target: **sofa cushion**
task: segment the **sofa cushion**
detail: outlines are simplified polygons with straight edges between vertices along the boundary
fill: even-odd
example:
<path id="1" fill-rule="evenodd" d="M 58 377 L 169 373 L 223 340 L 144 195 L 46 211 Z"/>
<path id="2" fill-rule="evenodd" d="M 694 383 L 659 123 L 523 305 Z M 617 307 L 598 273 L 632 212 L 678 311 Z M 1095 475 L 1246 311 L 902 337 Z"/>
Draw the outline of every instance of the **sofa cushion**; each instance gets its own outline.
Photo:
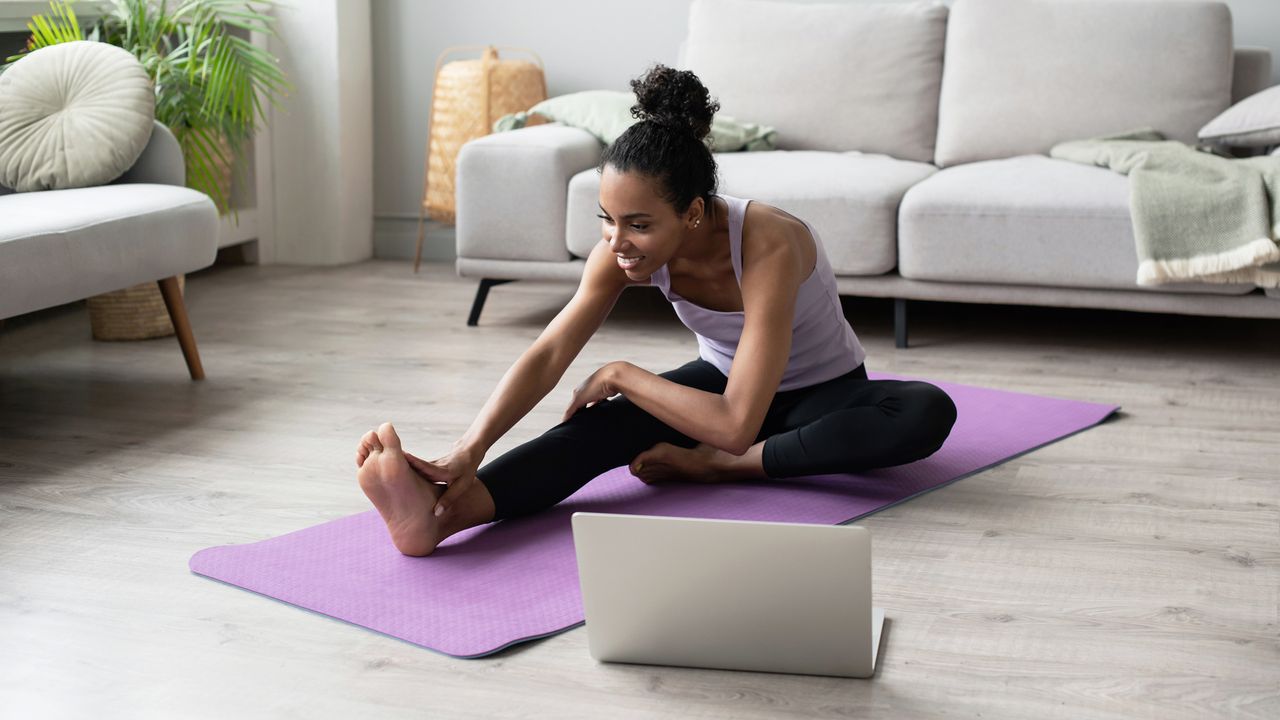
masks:
<path id="1" fill-rule="evenodd" d="M 973 163 L 944 169 L 908 190 L 901 204 L 899 220 L 899 272 L 903 277 L 921 280 L 997 283 L 1065 287 L 1240 294 L 1251 291 L 1254 286 L 1195 283 L 1143 286 L 1135 284 L 1138 264 L 1129 206 L 1129 177 L 1106 169 L 1032 154 L 1006 159 Z"/>
<path id="2" fill-rule="evenodd" d="M 686 68 L 695 72 L 727 115 L 776 128 L 779 150 L 862 151 L 927 162 L 933 157 L 947 7 L 935 2 L 849 4 L 776 2 L 761 0 L 694 0 L 689 10 L 689 28 L 682 55 Z"/>
<path id="3" fill-rule="evenodd" d="M 1233 53 L 1231 16 L 1227 6 L 1219 2 L 1099 2 L 1095 0 L 957 0 L 950 13 L 939 112 L 936 163 L 940 166 L 1044 152 L 1058 142 L 1112 134 L 1143 126 L 1153 127 L 1172 139 L 1195 143 L 1197 130 L 1230 104 Z"/>
<path id="4" fill-rule="evenodd" d="M 87 187 L 111 182 L 133 165 L 147 144 L 152 131 L 155 102 L 151 81 L 144 67 L 130 52 L 102 42 L 74 41 L 41 48 L 26 55 L 0 76 L 0 183 L 19 192 Z"/>
<path id="5" fill-rule="evenodd" d="M 217 255 L 218 214 L 208 195 L 183 187 L 153 184 L 121 184 L 85 188 L 0 195 L 0 288 L 0 317 L 7 317 L 207 267 Z"/>
<path id="6" fill-rule="evenodd" d="M 760 152 L 715 154 L 723 193 L 756 200 L 779 208 L 807 221 L 817 230 L 836 275 L 878 275 L 892 270 L 896 263 L 896 230 L 898 205 L 906 189 L 937 171 L 931 164 L 894 159 L 885 155 L 855 152 L 791 151 L 766 151 Z M 569 186 L 565 243 L 572 254 L 585 258 L 604 235 L 598 215 L 599 176 L 594 168 L 574 175 Z"/>

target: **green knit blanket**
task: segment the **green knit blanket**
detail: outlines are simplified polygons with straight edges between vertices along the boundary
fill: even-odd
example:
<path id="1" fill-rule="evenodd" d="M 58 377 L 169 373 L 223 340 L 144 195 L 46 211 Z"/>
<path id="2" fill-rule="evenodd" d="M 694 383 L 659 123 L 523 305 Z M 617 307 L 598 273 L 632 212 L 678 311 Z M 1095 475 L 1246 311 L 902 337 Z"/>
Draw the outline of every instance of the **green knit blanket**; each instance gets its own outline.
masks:
<path id="1" fill-rule="evenodd" d="M 1130 177 L 1130 207 L 1139 264 L 1137 285 L 1157 285 L 1176 282 L 1243 283 L 1269 288 L 1280 286 L 1280 157 L 1227 158 L 1166 138 L 1152 128 L 1143 128 L 1116 135 L 1061 143 L 1051 147 L 1050 157 L 1109 168 Z"/>

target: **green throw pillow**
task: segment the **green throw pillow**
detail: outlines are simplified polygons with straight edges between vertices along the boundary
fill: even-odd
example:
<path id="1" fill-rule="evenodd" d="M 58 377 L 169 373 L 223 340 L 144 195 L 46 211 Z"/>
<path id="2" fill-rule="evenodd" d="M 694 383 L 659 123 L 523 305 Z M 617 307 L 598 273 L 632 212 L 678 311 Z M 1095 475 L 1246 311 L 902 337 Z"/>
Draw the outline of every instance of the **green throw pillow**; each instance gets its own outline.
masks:
<path id="1" fill-rule="evenodd" d="M 502 132 L 525 127 L 530 114 L 537 114 L 573 127 L 578 127 L 590 133 L 606 145 L 611 144 L 629 127 L 639 120 L 631 116 L 630 109 L 637 101 L 634 93 L 604 90 L 589 90 L 550 98 L 535 105 L 526 111 L 505 115 L 493 124 L 493 132 Z M 772 127 L 740 122 L 729 116 L 718 114 L 713 118 L 711 130 L 706 142 L 714 152 L 772 150 L 776 148 L 776 131 Z"/>

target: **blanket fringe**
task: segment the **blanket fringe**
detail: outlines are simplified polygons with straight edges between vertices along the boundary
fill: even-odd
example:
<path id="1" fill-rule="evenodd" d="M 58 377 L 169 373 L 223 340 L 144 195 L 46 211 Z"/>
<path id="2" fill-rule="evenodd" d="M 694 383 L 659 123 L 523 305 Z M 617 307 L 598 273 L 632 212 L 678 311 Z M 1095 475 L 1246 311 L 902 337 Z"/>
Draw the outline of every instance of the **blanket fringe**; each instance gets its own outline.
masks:
<path id="1" fill-rule="evenodd" d="M 1280 287 L 1280 270 L 1257 267 L 1265 264 L 1280 261 L 1280 246 L 1270 238 L 1261 238 L 1225 252 L 1194 256 L 1189 258 L 1149 259 L 1140 261 L 1137 276 L 1137 284 L 1147 286 L 1181 282 L 1232 283 L 1251 283 L 1265 288 Z"/>

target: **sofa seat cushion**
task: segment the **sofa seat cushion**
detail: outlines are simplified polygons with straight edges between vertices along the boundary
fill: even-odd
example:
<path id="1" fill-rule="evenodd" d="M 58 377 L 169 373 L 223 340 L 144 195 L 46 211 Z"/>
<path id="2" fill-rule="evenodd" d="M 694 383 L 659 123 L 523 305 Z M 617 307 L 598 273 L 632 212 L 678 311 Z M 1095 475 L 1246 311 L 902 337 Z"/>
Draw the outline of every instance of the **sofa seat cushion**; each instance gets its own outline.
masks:
<path id="1" fill-rule="evenodd" d="M 885 155 L 855 152 L 779 151 L 716 154 L 722 193 L 770 204 L 811 223 L 823 240 L 825 250 L 836 275 L 878 275 L 892 270 L 896 263 L 896 229 L 898 204 L 908 188 L 937 171 L 931 164 L 895 159 Z M 574 175 L 569 184 L 566 246 L 573 255 L 585 258 L 604 235 L 599 213 L 599 175 L 594 168 Z"/>
<path id="2" fill-rule="evenodd" d="M 1241 294 L 1252 291 L 1253 286 L 1203 283 L 1182 283 L 1144 287 L 1135 284 L 1138 264 L 1129 206 L 1129 177 L 1105 169 L 1033 154 L 998 160 L 979 162 L 943 169 L 910 189 L 902 200 L 899 217 L 899 272 L 903 277 L 921 280 L 997 283 L 1086 288 Z"/>
<path id="3" fill-rule="evenodd" d="M 0 260 L 0 317 L 12 316 L 207 267 L 216 257 L 219 221 L 217 211 L 207 195 L 188 188 L 154 184 L 125 184 L 0 195 Z"/>

